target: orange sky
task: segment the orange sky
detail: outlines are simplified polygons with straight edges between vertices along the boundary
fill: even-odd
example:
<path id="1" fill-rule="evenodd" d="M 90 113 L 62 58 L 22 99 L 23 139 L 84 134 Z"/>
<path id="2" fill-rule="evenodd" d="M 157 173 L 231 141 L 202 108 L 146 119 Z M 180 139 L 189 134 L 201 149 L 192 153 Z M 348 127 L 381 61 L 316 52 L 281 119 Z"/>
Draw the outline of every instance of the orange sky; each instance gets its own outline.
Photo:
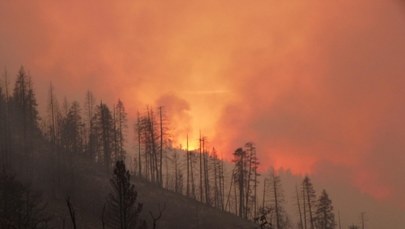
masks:
<path id="1" fill-rule="evenodd" d="M 342 169 L 350 168 L 349 184 L 377 199 L 392 203 L 405 209 L 405 180 L 399 177 L 405 174 L 405 6 L 402 0 L 367 0 L 349 1 L 293 0 L 282 1 L 270 0 L 244 1 L 207 0 L 203 1 L 136 1 L 132 0 L 112 1 L 64 1 L 47 0 L 39 1 L 0 1 L 0 65 L 6 67 L 13 76 L 22 63 L 32 73 L 40 102 L 44 104 L 48 84 L 52 80 L 60 95 L 83 101 L 85 91 L 90 88 L 97 97 L 111 103 L 120 98 L 124 101 L 131 118 L 148 104 L 164 105 L 172 122 L 173 132 L 179 143 L 185 144 L 186 133 L 195 141 L 200 129 L 208 138 L 208 143 L 227 155 L 247 141 L 255 141 L 263 167 L 272 165 L 290 169 L 295 173 L 311 173 L 316 177 L 325 164 Z"/>

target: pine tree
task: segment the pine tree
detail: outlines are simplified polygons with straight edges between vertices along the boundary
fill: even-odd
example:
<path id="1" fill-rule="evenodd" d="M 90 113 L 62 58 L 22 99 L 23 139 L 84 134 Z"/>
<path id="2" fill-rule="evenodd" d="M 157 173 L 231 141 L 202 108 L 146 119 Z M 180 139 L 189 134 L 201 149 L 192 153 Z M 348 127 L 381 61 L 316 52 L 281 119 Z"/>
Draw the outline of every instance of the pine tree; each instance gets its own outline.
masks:
<path id="1" fill-rule="evenodd" d="M 95 112 L 95 99 L 92 93 L 93 92 L 87 91 L 85 98 L 85 116 L 86 120 L 85 131 L 86 136 L 84 140 L 86 147 L 86 153 L 88 157 L 92 160 L 96 160 L 97 140 L 97 136 L 96 132 L 97 130 L 95 124 L 94 125 L 95 120 L 94 116 Z"/>
<path id="2" fill-rule="evenodd" d="M 45 212 L 45 205 L 42 201 L 40 195 L 33 192 L 29 187 L 24 185 L 15 179 L 15 176 L 2 169 L 0 173 L 0 228 L 20 228 L 43 229 L 49 228 L 47 225 L 50 218 Z"/>
<path id="3" fill-rule="evenodd" d="M 37 133 L 39 131 L 38 126 L 38 120 L 39 120 L 37 108 L 37 104 L 35 94 L 33 90 L 32 82 L 30 76 L 25 72 L 24 67 L 21 67 L 18 73 L 13 93 L 14 116 L 21 125 L 20 126 L 25 135 L 24 137 L 27 138 L 35 132 Z"/>
<path id="4" fill-rule="evenodd" d="M 10 141 L 10 119 L 9 117 L 10 113 L 9 104 L 10 106 L 8 87 L 8 78 L 7 71 L 5 71 L 4 74 L 4 83 L 2 86 L 0 83 L 0 153 L 2 161 L 2 167 L 6 167 L 10 165 L 10 150 L 11 152 L 10 146 L 11 142 Z"/>
<path id="5" fill-rule="evenodd" d="M 316 228 L 319 229 L 333 229 L 336 227 L 335 216 L 333 212 L 333 209 L 332 202 L 329 197 L 326 191 L 324 190 L 323 190 L 321 195 L 318 200 L 317 205 L 316 214 L 315 212 Z"/>
<path id="6" fill-rule="evenodd" d="M 68 109 L 66 116 L 62 117 L 60 120 L 60 148 L 63 152 L 62 158 L 64 163 L 62 164 L 66 171 L 65 171 L 68 176 L 67 182 L 70 192 L 75 191 L 76 187 L 75 187 L 77 176 L 77 165 L 79 160 L 83 155 L 84 150 L 82 133 L 83 135 L 83 126 L 82 119 L 80 113 L 81 113 L 80 106 L 78 102 L 73 102 Z"/>
<path id="7" fill-rule="evenodd" d="M 239 208 L 238 215 L 241 217 L 246 218 L 245 210 L 245 188 L 247 172 L 246 167 L 246 152 L 241 148 L 239 148 L 235 150 L 234 154 L 234 158 L 233 162 L 235 163 L 235 168 L 233 176 L 235 176 L 233 178 L 238 187 L 239 193 Z"/>
<path id="8" fill-rule="evenodd" d="M 23 164 L 23 163 L 34 162 L 34 153 L 36 149 L 34 142 L 40 137 L 40 132 L 38 123 L 39 119 L 38 115 L 36 99 L 31 80 L 29 76 L 25 71 L 23 67 L 21 67 L 17 75 L 11 102 L 12 110 L 13 111 L 11 117 L 13 118 L 12 123 L 15 134 L 13 134 L 13 147 L 18 155 L 24 157 L 24 161 L 23 159 L 18 160 L 21 166 L 25 167 L 25 172 L 27 176 L 32 176 L 31 167 Z"/>
<path id="9" fill-rule="evenodd" d="M 255 218 L 257 213 L 257 194 L 258 178 L 259 174 L 257 171 L 259 163 L 256 156 L 256 149 L 253 143 L 249 142 L 245 144 L 245 148 L 238 148 L 234 153 L 234 159 L 235 167 L 233 171 L 233 180 L 238 188 L 239 192 L 239 216 L 246 219 L 250 218 L 251 219 Z"/>
<path id="10" fill-rule="evenodd" d="M 123 103 L 120 99 L 118 101 L 114 108 L 114 144 L 115 158 L 118 160 L 125 160 L 125 156 L 126 154 L 124 146 L 126 140 L 127 120 L 127 114 Z"/>
<path id="11" fill-rule="evenodd" d="M 161 187 L 163 187 L 163 151 L 164 145 L 163 147 L 164 137 L 165 133 L 164 133 L 163 114 L 163 106 L 159 107 L 159 136 L 160 140 L 159 149 L 160 149 L 159 156 L 159 169 L 158 178 L 158 182 Z"/>
<path id="12" fill-rule="evenodd" d="M 121 160 L 116 162 L 114 170 L 113 176 L 110 181 L 111 182 L 112 190 L 108 197 L 107 204 L 107 225 L 112 228 L 126 229 L 139 228 L 143 226 L 144 222 L 139 217 L 141 213 L 143 205 L 137 202 L 137 198 L 138 196 L 134 185 L 130 183 L 130 174 L 128 170 L 126 170 L 125 163 Z"/>
<path id="13" fill-rule="evenodd" d="M 142 125 L 140 115 L 138 111 L 137 113 L 137 122 L 136 122 L 134 130 L 137 137 L 138 155 L 137 159 L 138 161 L 138 176 L 141 177 L 142 177 L 142 166 L 141 149 L 141 144 L 142 134 Z"/>
<path id="14" fill-rule="evenodd" d="M 48 96 L 47 119 L 47 134 L 50 145 L 49 144 L 52 159 L 52 163 L 53 167 L 51 171 L 54 176 L 53 178 L 53 188 L 60 185 L 61 176 L 60 172 L 61 166 L 61 159 L 60 150 L 57 150 L 58 139 L 57 137 L 60 129 L 58 125 L 59 124 L 58 120 L 61 116 L 60 113 L 58 101 L 54 93 L 54 88 L 52 83 L 50 83 L 49 91 Z"/>
<path id="15" fill-rule="evenodd" d="M 97 160 L 103 163 L 107 172 L 109 172 L 112 164 L 113 158 L 112 152 L 113 132 L 113 121 L 112 116 L 110 110 L 107 105 L 101 103 L 96 107 L 96 112 L 93 118 L 94 120 L 94 125 L 96 129 L 95 134 L 96 140 L 99 144 L 97 146 Z"/>
<path id="16" fill-rule="evenodd" d="M 80 106 L 78 102 L 73 102 L 68 111 L 67 116 L 62 119 L 61 132 L 62 145 L 66 153 L 68 158 L 76 155 L 80 155 L 82 151 L 82 146 L 83 148 L 81 133 L 82 135 L 82 119 L 80 113 Z"/>
<path id="17" fill-rule="evenodd" d="M 298 192 L 298 188 L 297 186 L 295 187 L 296 191 L 296 203 L 298 210 L 299 221 L 298 222 L 298 227 L 299 229 L 303 229 L 304 225 L 303 221 L 301 204 L 300 195 L 299 190 Z"/>
<path id="18" fill-rule="evenodd" d="M 306 227 L 307 217 L 311 229 L 315 229 L 314 220 L 315 222 L 314 213 L 316 202 L 316 194 L 313 186 L 309 177 L 307 176 L 306 176 L 303 181 L 302 185 L 303 191 L 304 221 L 304 228 L 308 228 Z"/>
<path id="19" fill-rule="evenodd" d="M 5 139 L 6 134 L 5 130 L 6 130 L 5 126 L 6 126 L 5 120 L 6 104 L 5 96 L 4 96 L 1 84 L 0 85 L 0 156 L 2 164 L 0 166 L 5 168 L 7 159 L 6 158 L 5 148 L 6 142 L 6 137 Z"/>

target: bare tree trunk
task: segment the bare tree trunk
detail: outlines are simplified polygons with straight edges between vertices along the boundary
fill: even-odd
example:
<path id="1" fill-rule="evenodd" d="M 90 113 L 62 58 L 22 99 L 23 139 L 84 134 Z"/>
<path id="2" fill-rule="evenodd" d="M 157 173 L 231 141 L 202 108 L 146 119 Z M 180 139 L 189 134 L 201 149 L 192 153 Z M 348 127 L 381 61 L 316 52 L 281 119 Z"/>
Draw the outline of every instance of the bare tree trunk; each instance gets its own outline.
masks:
<path id="1" fill-rule="evenodd" d="M 252 150 L 250 149 L 249 148 L 247 154 L 248 166 L 248 170 L 246 187 L 245 205 L 245 213 L 244 218 L 248 218 L 248 213 L 247 208 L 248 210 L 250 203 L 249 205 L 250 189 L 251 178 L 252 162 Z"/>
<path id="2" fill-rule="evenodd" d="M 165 203 L 161 209 L 160 205 L 158 206 L 159 208 L 159 212 L 158 216 L 155 217 L 151 211 L 149 211 L 149 213 L 152 219 L 152 226 L 153 224 L 152 228 L 155 229 L 157 228 L 157 223 L 160 219 L 162 217 L 162 213 L 163 213 L 166 207 L 166 205 Z"/>
<path id="3" fill-rule="evenodd" d="M 365 229 L 365 212 L 361 212 L 361 219 L 362 229 Z"/>
<path id="4" fill-rule="evenodd" d="M 203 171 L 202 166 L 203 168 L 202 161 L 202 149 L 201 145 L 202 141 L 201 137 L 201 133 L 200 131 L 199 145 L 200 143 L 199 152 L 200 168 L 199 172 L 200 182 L 200 202 L 203 202 L 203 184 L 202 186 L 203 180 Z"/>
<path id="5" fill-rule="evenodd" d="M 87 144 L 88 156 L 93 160 L 96 158 L 95 153 L 95 140 L 94 131 L 93 120 L 92 120 L 94 113 L 94 98 L 91 92 L 89 91 L 87 91 L 85 101 L 87 109 L 86 111 L 87 115 L 88 127 L 88 135 Z"/>
<path id="6" fill-rule="evenodd" d="M 156 148 L 154 126 L 154 117 L 153 112 L 154 111 L 150 110 L 150 115 L 149 119 L 150 123 L 150 131 L 152 147 L 153 164 L 152 169 L 153 167 L 153 173 L 152 182 L 156 182 L 158 180 L 157 177 L 159 173 L 158 160 Z"/>
<path id="7" fill-rule="evenodd" d="M 105 212 L 106 204 L 104 204 L 102 211 L 101 219 L 102 223 L 102 229 L 105 229 Z"/>
<path id="8" fill-rule="evenodd" d="M 245 158 L 244 157 L 244 153 L 241 153 L 241 167 L 239 177 L 239 200 L 239 213 L 240 217 L 245 218 L 244 209 L 245 205 L 244 207 L 245 200 L 244 202 L 244 192 L 245 180 L 244 173 L 245 169 L 244 167 L 245 161 L 244 163 Z"/>
<path id="9" fill-rule="evenodd" d="M 186 160 L 187 168 L 187 172 L 186 183 L 187 181 L 186 188 L 186 194 L 188 198 L 190 195 L 190 157 L 189 153 L 190 154 L 188 146 L 188 135 L 187 133 L 186 144 Z"/>
<path id="10" fill-rule="evenodd" d="M 193 170 L 194 171 L 193 167 L 194 153 L 193 155 L 190 151 L 190 166 L 191 174 L 190 172 L 191 178 L 191 188 L 192 196 L 195 200 L 196 199 L 195 188 L 194 178 L 194 174 Z"/>
<path id="11" fill-rule="evenodd" d="M 158 183 L 158 179 L 157 179 L 159 175 L 158 158 L 156 147 L 156 140 L 154 120 L 154 115 L 152 110 L 147 107 L 147 115 L 144 119 L 145 137 L 145 153 L 147 156 L 149 170 L 147 175 L 152 183 Z"/>
<path id="12" fill-rule="evenodd" d="M 298 189 L 296 185 L 296 191 L 297 203 L 299 215 L 300 223 L 300 228 L 303 229 L 303 222 L 301 208 L 300 202 Z"/>
<path id="13" fill-rule="evenodd" d="M 4 97 L 5 95 L 4 102 L 4 123 L 3 121 L 4 127 L 4 133 L 3 131 L 4 136 L 3 140 L 4 148 L 3 150 L 4 154 L 3 163 L 3 167 L 10 165 L 10 139 L 10 135 L 9 130 L 10 132 L 9 125 L 9 104 L 10 104 L 9 100 L 8 77 L 7 70 L 5 70 L 4 73 L 4 91 L 5 89 Z"/>
<path id="14" fill-rule="evenodd" d="M 219 206 L 219 193 L 218 186 L 219 188 L 218 181 L 217 164 L 217 160 L 216 155 L 213 155 L 213 160 L 214 176 L 214 205 L 217 209 Z"/>
<path id="15" fill-rule="evenodd" d="M 210 202 L 210 195 L 209 191 L 210 191 L 209 183 L 209 179 L 208 162 L 208 152 L 206 152 L 205 147 L 205 142 L 206 140 L 204 136 L 202 139 L 202 145 L 203 159 L 203 163 L 204 169 L 203 167 L 204 175 L 204 185 L 205 197 L 205 201 L 208 205 L 212 204 Z"/>
<path id="16" fill-rule="evenodd" d="M 169 189 L 169 167 L 168 154 L 165 154 L 165 159 L 166 169 L 165 173 L 166 171 L 166 176 L 165 183 L 166 189 Z"/>
<path id="17" fill-rule="evenodd" d="M 69 212 L 72 223 L 74 229 L 77 229 L 75 214 L 75 210 L 74 210 L 72 205 L 70 201 L 70 197 L 66 197 L 66 203 L 69 210 Z"/>
<path id="18" fill-rule="evenodd" d="M 139 177 L 142 177 L 142 171 L 141 154 L 141 128 L 140 115 L 138 111 L 137 114 L 137 126 L 138 142 L 138 173 Z"/>
<path id="19" fill-rule="evenodd" d="M 234 185 L 234 191 L 235 207 L 235 215 L 240 215 L 238 216 L 242 217 L 240 209 L 240 207 L 239 208 L 239 212 L 238 209 L 238 205 L 240 206 L 241 202 L 240 204 L 240 200 L 238 203 L 238 198 L 237 194 L 236 185 Z"/>
<path id="20" fill-rule="evenodd" d="M 254 205 L 253 203 L 254 207 L 254 214 L 253 218 L 256 218 L 257 216 L 257 182 L 258 184 L 257 179 L 258 176 L 257 169 L 256 167 L 254 170 Z"/>
<path id="21" fill-rule="evenodd" d="M 174 177 L 175 181 L 174 182 L 174 190 L 177 194 L 178 190 L 179 187 L 178 186 L 179 181 L 178 178 L 179 178 L 178 171 L 178 157 L 177 152 L 174 152 L 174 168 L 175 172 Z"/>
<path id="22" fill-rule="evenodd" d="M 302 192 L 303 196 L 303 205 L 304 221 L 304 229 L 307 229 L 307 219 L 306 210 L 307 212 L 306 207 L 306 201 L 305 192 L 305 188 L 304 186 Z"/>
<path id="23" fill-rule="evenodd" d="M 267 186 L 266 182 L 267 180 L 268 179 L 264 178 L 263 185 L 263 189 L 262 204 L 262 209 L 266 208 L 265 207 L 266 192 L 266 184 Z"/>
<path id="24" fill-rule="evenodd" d="M 307 198 L 308 208 L 310 220 L 311 225 L 311 229 L 314 229 L 314 221 L 313 223 L 314 219 L 313 221 L 312 210 L 311 201 L 309 192 L 307 189 Z"/>
<path id="25" fill-rule="evenodd" d="M 281 228 L 280 227 L 280 214 L 279 205 L 278 190 L 278 186 L 274 169 L 273 170 L 272 177 L 273 185 L 273 189 L 275 205 L 276 221 L 276 223 L 277 229 Z"/>
<path id="26" fill-rule="evenodd" d="M 234 180 L 235 168 L 232 172 L 231 178 L 231 182 L 229 188 L 227 199 L 225 206 L 225 211 L 229 205 L 228 212 L 231 212 L 230 200 L 232 187 L 234 183 Z"/>
<path id="27" fill-rule="evenodd" d="M 117 160 L 119 158 L 118 154 L 119 156 L 118 136 L 117 119 L 116 108 L 114 105 L 112 109 L 113 111 L 113 116 L 112 114 L 113 122 L 113 145 L 114 157 L 113 161 Z M 122 160 L 121 158 L 120 160 Z"/>
<path id="28" fill-rule="evenodd" d="M 51 149 L 53 154 L 59 154 L 59 153 L 56 149 L 56 138 L 55 111 L 55 101 L 53 87 L 52 83 L 50 83 L 49 96 L 49 107 L 51 114 L 51 126 L 50 130 L 51 144 Z M 54 173 L 56 176 L 56 186 L 60 186 L 60 175 L 59 156 L 57 155 L 53 155 L 54 165 Z"/>
<path id="29" fill-rule="evenodd" d="M 162 171 L 163 159 L 163 125 L 163 120 L 162 116 L 163 114 L 162 107 L 159 107 L 160 125 L 160 147 L 159 170 L 159 184 L 162 188 L 163 186 L 163 181 L 162 177 L 163 175 Z"/>
<path id="30" fill-rule="evenodd" d="M 225 193 L 225 185 L 224 168 L 224 162 L 223 157 L 221 157 L 220 172 L 220 180 L 221 184 L 220 182 L 221 192 L 221 207 L 223 211 L 224 209 Z"/>

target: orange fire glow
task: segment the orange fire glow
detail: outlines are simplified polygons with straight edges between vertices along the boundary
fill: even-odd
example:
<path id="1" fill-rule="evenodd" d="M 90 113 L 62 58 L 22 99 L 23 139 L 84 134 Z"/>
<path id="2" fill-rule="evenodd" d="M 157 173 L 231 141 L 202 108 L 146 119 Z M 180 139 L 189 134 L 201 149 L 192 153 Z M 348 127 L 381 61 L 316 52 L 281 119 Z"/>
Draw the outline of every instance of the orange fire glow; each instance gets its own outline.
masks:
<path id="1" fill-rule="evenodd" d="M 405 76 L 405 18 L 403 2 L 393 0 L 326 1 L 316 0 L 290 0 L 286 1 L 266 0 L 248 1 L 242 0 L 170 1 L 26 1 L 0 1 L 0 64 L 13 72 L 23 63 L 32 74 L 40 103 L 45 104 L 49 81 L 53 81 L 60 96 L 83 101 L 85 91 L 89 89 L 100 99 L 111 104 L 119 98 L 124 101 L 131 121 L 147 106 L 165 106 L 165 113 L 170 122 L 170 134 L 176 146 L 186 147 L 186 139 L 189 134 L 189 149 L 197 149 L 200 131 L 208 140 L 209 147 L 215 147 L 229 160 L 234 150 L 249 141 L 255 142 L 262 167 L 287 168 L 297 174 L 315 173 L 322 162 L 328 161 L 344 168 L 349 165 L 352 169 L 349 183 L 379 198 L 385 198 L 394 202 L 405 199 L 405 182 L 397 180 L 398 174 L 404 174 L 405 118 Z"/>

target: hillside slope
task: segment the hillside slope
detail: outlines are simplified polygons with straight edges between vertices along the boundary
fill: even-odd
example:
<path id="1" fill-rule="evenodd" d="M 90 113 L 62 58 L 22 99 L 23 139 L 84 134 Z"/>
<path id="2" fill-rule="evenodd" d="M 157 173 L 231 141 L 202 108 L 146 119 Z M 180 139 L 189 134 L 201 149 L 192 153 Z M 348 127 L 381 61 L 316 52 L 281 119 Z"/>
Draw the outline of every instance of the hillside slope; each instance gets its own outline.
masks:
<path id="1" fill-rule="evenodd" d="M 157 216 L 159 205 L 166 204 L 166 208 L 161 219 L 159 220 L 158 227 L 162 229 L 169 228 L 178 228 L 203 229 L 207 228 L 212 229 L 250 229 L 256 228 L 254 224 L 244 220 L 234 215 L 203 204 L 199 202 L 181 195 L 177 193 L 165 190 L 148 183 L 137 181 L 135 184 L 138 191 L 138 200 L 144 203 L 143 217 L 150 220 L 149 211 L 151 211 Z M 147 225 L 151 225 L 149 221 Z"/>
<path id="2" fill-rule="evenodd" d="M 161 219 L 158 221 L 157 228 L 162 229 L 203 229 L 207 228 L 212 229 L 252 229 L 258 227 L 253 223 L 242 219 L 234 215 L 206 205 L 177 193 L 163 189 L 154 184 L 143 181 L 136 178 L 132 178 L 135 188 L 138 193 L 137 201 L 143 203 L 143 209 L 141 217 L 147 221 L 148 228 L 152 228 L 152 221 L 150 213 L 157 217 L 159 211 L 159 207 L 165 206 Z M 86 173 L 76 180 L 78 189 L 70 195 L 76 214 L 78 228 L 83 229 L 97 229 L 101 228 L 101 213 L 107 196 L 111 189 L 109 179 L 105 174 L 97 172 Z M 57 191 L 57 195 L 45 194 L 44 199 L 48 204 L 48 210 L 53 217 L 52 224 L 55 228 L 72 228 L 68 211 L 65 200 L 66 196 L 65 192 Z"/>

